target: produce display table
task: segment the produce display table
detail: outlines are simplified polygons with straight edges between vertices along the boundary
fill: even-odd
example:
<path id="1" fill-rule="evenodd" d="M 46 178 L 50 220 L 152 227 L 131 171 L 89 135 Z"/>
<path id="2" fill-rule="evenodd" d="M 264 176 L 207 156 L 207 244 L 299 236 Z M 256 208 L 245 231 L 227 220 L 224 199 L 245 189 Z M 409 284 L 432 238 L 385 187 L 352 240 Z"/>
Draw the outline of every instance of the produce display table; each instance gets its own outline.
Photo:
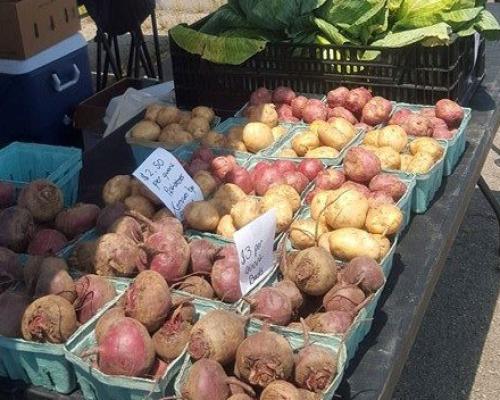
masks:
<path id="1" fill-rule="evenodd" d="M 361 345 L 355 357 L 351 362 L 337 394 L 340 399 L 390 399 L 397 383 L 440 275 L 473 193 L 484 162 L 500 123 L 500 110 L 496 109 L 500 101 L 500 42 L 488 42 L 486 56 L 486 78 L 470 102 L 470 107 L 474 110 L 467 134 L 468 145 L 465 152 L 453 174 L 444 179 L 442 187 L 428 211 L 422 215 L 414 216 L 408 229 L 403 234 L 397 249 L 392 270 L 375 315 L 372 329 Z M 135 164 L 130 147 L 125 143 L 124 134 L 136 121 L 131 121 L 84 155 L 84 166 L 81 176 L 81 197 L 83 201 L 100 202 L 100 189 L 107 179 L 117 174 L 127 174 L 133 171 Z M 68 397 L 36 388 L 30 388 L 0 379 L 0 398 L 7 398 L 79 400 L 83 398 L 78 391 Z M 500 4 L 488 7 L 496 16 L 500 18 Z"/>

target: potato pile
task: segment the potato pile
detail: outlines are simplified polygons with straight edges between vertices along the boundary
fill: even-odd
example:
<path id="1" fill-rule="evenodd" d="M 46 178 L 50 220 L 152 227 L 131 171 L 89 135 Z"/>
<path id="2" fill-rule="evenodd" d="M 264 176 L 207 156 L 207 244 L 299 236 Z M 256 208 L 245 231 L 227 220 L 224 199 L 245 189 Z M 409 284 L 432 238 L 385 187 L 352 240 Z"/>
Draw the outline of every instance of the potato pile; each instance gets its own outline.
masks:
<path id="1" fill-rule="evenodd" d="M 393 114 L 388 124 L 401 126 L 405 130 L 408 135 L 415 136 L 424 136 L 447 140 L 452 139 L 456 134 L 464 117 L 464 111 L 462 107 L 452 100 L 446 99 L 442 99 L 437 102 L 434 108 L 430 107 L 423 108 L 418 112 L 413 112 L 406 108 L 400 109 Z"/>
<path id="2" fill-rule="evenodd" d="M 444 152 L 444 148 L 436 139 L 429 137 L 419 137 L 410 141 L 406 132 L 403 128 L 397 125 L 389 125 L 378 130 L 369 131 L 365 136 L 361 146 L 357 148 L 356 153 L 360 155 L 360 166 L 371 158 L 362 154 L 361 148 L 374 155 L 380 162 L 382 169 L 399 170 L 410 173 L 419 174 L 424 174 L 430 171 L 435 164 L 442 158 Z"/>
<path id="3" fill-rule="evenodd" d="M 85 275 L 75 280 L 70 276 L 66 262 L 62 258 L 34 256 L 29 258 L 24 267 L 20 265 L 16 254 L 5 248 L 0 248 L 0 265 L 9 265 L 9 270 L 16 273 L 11 275 L 10 287 L 0 295 L 0 335 L 7 337 L 21 337 L 28 341 L 54 343 L 64 343 L 74 333 L 78 326 L 90 320 L 105 304 L 114 299 L 117 295 L 115 288 L 106 278 L 94 275 Z"/>
<path id="4" fill-rule="evenodd" d="M 165 373 L 169 363 L 181 355 L 189 339 L 189 335 L 194 321 L 194 307 L 188 300 L 171 294 L 169 287 L 161 275 L 153 271 L 143 271 L 137 277 L 115 307 L 111 308 L 102 315 L 95 326 L 94 337 L 97 346 L 95 350 L 87 348 L 79 355 L 105 374 L 156 379 L 161 378 Z"/>
<path id="5" fill-rule="evenodd" d="M 396 204 L 405 193 L 407 189 L 406 185 L 395 175 L 381 173 L 379 168 L 372 171 L 373 175 L 366 175 L 362 176 L 347 163 L 343 171 L 339 169 L 329 169 L 319 174 L 315 181 L 315 188 L 306 196 L 306 202 L 310 204 L 310 217 L 296 219 L 290 227 L 288 235 L 294 249 L 305 249 L 315 246 L 319 246 L 327 250 L 337 259 L 348 261 L 358 256 L 368 256 L 379 261 L 385 256 L 391 247 L 390 236 L 395 234 L 400 230 L 404 215 Z"/>
<path id="6" fill-rule="evenodd" d="M 64 209 L 64 197 L 62 191 L 52 182 L 45 180 L 35 180 L 23 188 L 20 192 L 16 202 L 16 191 L 12 185 L 0 182 L 0 245 L 18 253 L 43 256 L 55 255 L 66 246 L 68 242 L 94 227 L 100 210 L 98 205 L 79 203 L 70 208 Z"/>
<path id="7" fill-rule="evenodd" d="M 157 104 L 152 104 L 146 108 L 144 119 L 135 125 L 130 132 L 131 137 L 140 140 L 163 143 L 168 147 L 177 147 L 183 144 L 195 141 L 211 141 L 216 132 L 211 131 L 215 116 L 214 112 L 211 108 L 202 106 L 194 108 L 191 112 L 187 111 L 182 111 L 174 106 L 165 106 Z"/>
<path id="8" fill-rule="evenodd" d="M 188 351 L 192 359 L 193 363 L 182 380 L 181 394 L 183 399 L 198 400 L 210 399 L 273 400 L 280 399 L 303 400 L 320 398 L 321 393 L 328 387 L 336 376 L 338 354 L 326 347 L 310 343 L 306 332 L 303 347 L 298 348 L 286 339 L 280 332 L 265 327 L 259 332 L 249 335 L 245 329 L 246 319 L 229 311 L 215 310 L 205 314 L 194 324 L 189 338 Z"/>
<path id="9" fill-rule="evenodd" d="M 334 158 L 339 156 L 340 152 L 356 135 L 356 129 L 349 121 L 342 117 L 331 117 L 328 122 L 316 119 L 310 124 L 308 128 L 295 134 L 289 147 L 285 146 L 281 150 L 276 156 L 286 158 L 294 158 L 298 157 L 309 158 Z"/>

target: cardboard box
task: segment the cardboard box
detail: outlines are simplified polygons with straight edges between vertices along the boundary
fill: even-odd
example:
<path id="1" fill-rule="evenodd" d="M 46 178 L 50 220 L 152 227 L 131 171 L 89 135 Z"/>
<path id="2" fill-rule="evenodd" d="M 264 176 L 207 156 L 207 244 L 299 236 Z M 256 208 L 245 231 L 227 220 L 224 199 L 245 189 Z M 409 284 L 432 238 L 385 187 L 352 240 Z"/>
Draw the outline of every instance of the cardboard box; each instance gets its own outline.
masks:
<path id="1" fill-rule="evenodd" d="M 23 0 L 19 1 L 5 0 L 0 0 L 0 58 L 7 59 L 26 59 L 76 33 L 80 30 L 80 20 L 76 0 Z"/>

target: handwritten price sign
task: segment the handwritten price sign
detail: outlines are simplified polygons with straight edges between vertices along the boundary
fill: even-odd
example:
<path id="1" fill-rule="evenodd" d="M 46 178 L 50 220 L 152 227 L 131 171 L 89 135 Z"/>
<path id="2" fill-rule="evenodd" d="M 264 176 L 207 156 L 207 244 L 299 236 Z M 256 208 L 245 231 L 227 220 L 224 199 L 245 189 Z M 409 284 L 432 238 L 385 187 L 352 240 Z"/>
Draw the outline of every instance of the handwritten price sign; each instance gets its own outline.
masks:
<path id="1" fill-rule="evenodd" d="M 133 175 L 150 189 L 154 193 L 158 196 L 168 209 L 174 213 L 178 218 L 183 219 L 183 211 L 187 204 L 196 201 L 203 200 L 203 195 L 199 187 L 184 169 L 177 159 L 169 152 L 163 148 L 158 148 L 134 171 Z"/>
<path id="2" fill-rule="evenodd" d="M 251 289 L 259 283 L 261 278 L 270 270 L 273 268 L 273 247 L 276 228 L 276 219 L 275 210 L 271 209 L 238 231 L 234 235 L 234 239 L 239 256 L 240 272 L 240 285 L 243 295 L 247 294 Z"/>

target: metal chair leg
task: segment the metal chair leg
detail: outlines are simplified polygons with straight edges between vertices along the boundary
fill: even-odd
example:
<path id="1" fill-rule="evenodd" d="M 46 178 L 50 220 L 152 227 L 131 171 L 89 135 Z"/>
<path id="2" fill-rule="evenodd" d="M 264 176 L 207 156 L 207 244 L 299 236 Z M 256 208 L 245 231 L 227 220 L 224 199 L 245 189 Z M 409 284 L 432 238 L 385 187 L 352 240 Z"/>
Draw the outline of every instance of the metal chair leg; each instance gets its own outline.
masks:
<path id="1" fill-rule="evenodd" d="M 95 40 L 97 44 L 97 58 L 96 65 L 96 91 L 98 92 L 102 89 L 101 76 L 102 53 L 102 34 L 103 33 L 98 30 L 96 34 Z"/>
<path id="2" fill-rule="evenodd" d="M 161 57 L 159 41 L 156 14 L 155 10 L 154 10 L 151 15 L 152 27 L 154 44 L 155 48 L 156 62 L 157 63 L 158 79 L 163 82 L 163 71 Z"/>
<path id="3" fill-rule="evenodd" d="M 121 59 L 118 42 L 118 38 L 115 34 L 113 37 L 113 42 L 116 60 L 118 75 L 119 73 L 118 79 L 121 79 L 123 76 L 123 72 L 121 63 Z"/>
<path id="4" fill-rule="evenodd" d="M 480 176 L 480 177 L 477 184 L 483 194 L 496 215 L 497 221 L 499 224 L 499 229 L 500 227 L 500 205 L 498 201 L 497 201 L 488 185 L 482 176 Z M 499 250 L 498 251 L 500 256 L 500 244 L 499 246 Z M 500 269 L 500 265 L 496 268 Z"/>

